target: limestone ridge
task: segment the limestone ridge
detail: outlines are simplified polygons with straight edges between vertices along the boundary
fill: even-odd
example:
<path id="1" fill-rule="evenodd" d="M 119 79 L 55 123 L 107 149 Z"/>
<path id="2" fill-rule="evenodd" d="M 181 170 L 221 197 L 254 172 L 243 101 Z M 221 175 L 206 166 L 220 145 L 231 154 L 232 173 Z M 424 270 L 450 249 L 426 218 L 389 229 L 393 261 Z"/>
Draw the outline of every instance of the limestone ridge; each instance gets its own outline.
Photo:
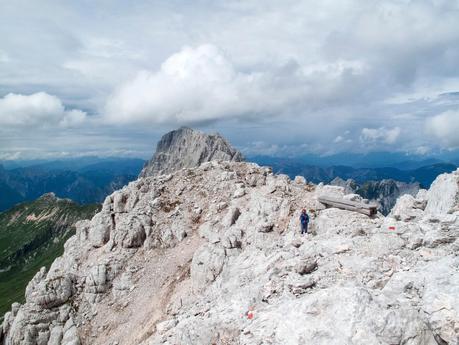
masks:
<path id="1" fill-rule="evenodd" d="M 322 195 L 358 199 L 359 195 L 346 195 L 343 187 L 306 184 L 301 176 L 291 180 L 285 175 L 273 175 L 270 169 L 250 163 L 212 161 L 190 169 L 182 169 L 172 174 L 141 178 L 106 198 L 101 211 L 90 220 L 77 223 L 77 233 L 66 242 L 64 255 L 54 261 L 49 270 L 41 269 L 28 284 L 25 304 L 14 304 L 5 317 L 0 332 L 0 345 L 81 345 L 238 344 L 393 345 L 459 345 L 459 171 L 439 176 L 428 191 L 422 190 L 415 196 L 403 195 L 389 215 L 372 218 L 357 213 L 333 208 L 325 209 L 316 199 Z M 310 234 L 300 237 L 298 219 L 302 206 L 311 211 Z"/>
<path id="2" fill-rule="evenodd" d="M 138 177 L 144 177 L 170 173 L 183 168 L 189 168 L 196 167 L 205 162 L 216 160 L 227 161 L 234 161 L 238 162 L 244 160 L 242 154 L 231 146 L 220 134 L 208 134 L 186 127 L 182 127 L 164 135 L 158 143 L 154 156 L 145 166 Z"/>

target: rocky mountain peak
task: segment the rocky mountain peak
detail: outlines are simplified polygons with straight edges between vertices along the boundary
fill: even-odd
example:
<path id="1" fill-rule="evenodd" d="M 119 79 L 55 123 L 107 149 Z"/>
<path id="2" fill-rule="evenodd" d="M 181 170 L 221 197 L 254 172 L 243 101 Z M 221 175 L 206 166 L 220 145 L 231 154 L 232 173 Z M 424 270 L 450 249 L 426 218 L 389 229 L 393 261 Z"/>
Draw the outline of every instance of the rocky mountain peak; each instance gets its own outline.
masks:
<path id="1" fill-rule="evenodd" d="M 243 161 L 243 157 L 241 153 L 230 145 L 227 140 L 219 134 L 208 134 L 186 127 L 182 127 L 165 134 L 160 140 L 157 145 L 156 151 L 152 159 L 146 164 L 139 177 L 144 177 L 170 173 L 183 168 L 189 168 L 196 167 L 205 162 L 216 160 L 225 161 Z"/>
<path id="2" fill-rule="evenodd" d="M 79 344 L 105 345 L 214 344 L 307 344 L 458 345 L 459 303 L 459 259 L 457 255 L 459 244 L 459 171 L 440 176 L 429 191 L 422 190 L 415 196 L 406 195 L 400 198 L 389 216 L 369 217 L 359 213 L 324 206 L 318 200 L 320 196 L 358 199 L 358 195 L 345 195 L 344 187 L 307 184 L 303 178 L 290 179 L 285 175 L 274 175 L 270 169 L 249 163 L 212 161 L 171 174 L 140 178 L 107 197 L 100 212 L 91 219 L 76 223 L 76 234 L 66 242 L 64 254 L 48 268 L 40 270 L 28 284 L 24 305 L 15 304 L 5 316 L 0 332 L 0 344 L 17 345 L 46 344 L 60 345 Z M 301 236 L 299 232 L 299 215 L 304 207 L 310 215 L 309 234 Z"/>
<path id="3" fill-rule="evenodd" d="M 53 192 L 50 192 L 46 193 L 42 195 L 37 199 L 42 200 L 46 200 L 55 201 L 59 199 L 57 198 L 55 193 Z"/>

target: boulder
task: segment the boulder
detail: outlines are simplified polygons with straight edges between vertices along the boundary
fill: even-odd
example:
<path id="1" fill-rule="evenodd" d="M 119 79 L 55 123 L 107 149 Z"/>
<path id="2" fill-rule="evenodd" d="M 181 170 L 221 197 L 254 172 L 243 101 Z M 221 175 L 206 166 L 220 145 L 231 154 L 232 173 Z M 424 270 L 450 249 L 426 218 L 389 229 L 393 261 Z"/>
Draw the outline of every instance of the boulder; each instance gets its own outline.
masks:
<path id="1" fill-rule="evenodd" d="M 107 213 L 102 213 L 102 212 L 95 215 L 91 221 L 90 224 L 89 230 L 87 231 L 88 235 L 88 239 L 90 244 L 95 247 L 101 247 L 109 241 L 110 237 L 110 233 L 112 226 L 112 217 Z"/>
<path id="2" fill-rule="evenodd" d="M 442 174 L 437 177 L 432 184 L 427 194 L 427 204 L 425 209 L 427 213 L 434 214 L 446 214 L 459 211 L 459 169 L 450 174 Z"/>
<path id="3" fill-rule="evenodd" d="M 226 255 L 224 248 L 218 246 L 204 245 L 194 254 L 191 266 L 191 277 L 193 285 L 196 289 L 200 289 L 206 287 L 216 279 L 222 270 Z"/>

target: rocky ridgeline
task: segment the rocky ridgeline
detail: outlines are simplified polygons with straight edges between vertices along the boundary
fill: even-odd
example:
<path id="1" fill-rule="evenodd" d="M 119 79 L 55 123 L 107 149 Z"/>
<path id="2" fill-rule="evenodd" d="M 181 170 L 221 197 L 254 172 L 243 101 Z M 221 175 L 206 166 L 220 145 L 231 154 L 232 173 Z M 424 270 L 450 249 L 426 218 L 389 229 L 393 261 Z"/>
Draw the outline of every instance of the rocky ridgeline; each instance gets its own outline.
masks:
<path id="1" fill-rule="evenodd" d="M 368 200 L 378 205 L 378 210 L 385 215 L 389 214 L 400 196 L 407 194 L 414 196 L 416 196 L 420 189 L 420 184 L 416 182 L 407 183 L 390 179 L 385 179 L 378 181 L 367 181 L 362 184 L 359 184 L 352 179 L 347 179 L 346 181 L 338 177 L 330 181 L 330 184 L 344 187 L 345 192 L 358 194 L 363 198 Z"/>
<path id="2" fill-rule="evenodd" d="M 64 255 L 56 260 L 47 272 L 43 268 L 28 285 L 24 305 L 14 304 L 4 320 L 0 339 L 3 344 L 93 345 L 214 344 L 399 344 L 412 345 L 459 344 L 459 208 L 459 171 L 439 176 L 429 191 L 420 191 L 416 197 L 402 196 L 389 217 L 379 216 L 372 218 L 356 213 L 332 208 L 326 209 L 316 200 L 319 195 L 344 196 L 344 188 L 335 186 L 311 186 L 299 177 L 292 181 L 286 175 L 273 175 L 269 169 L 252 164 L 213 161 L 192 169 L 183 169 L 173 174 L 140 179 L 107 197 L 100 212 L 92 220 L 77 222 L 77 234 L 66 243 Z M 301 207 L 311 210 L 311 235 L 299 236 L 298 219 Z M 357 195 L 346 195 L 350 199 L 359 199 Z"/>
<path id="3" fill-rule="evenodd" d="M 220 134 L 208 134 L 186 127 L 182 127 L 178 129 L 167 133 L 160 139 L 157 145 L 156 151 L 153 157 L 145 166 L 141 172 L 139 177 L 145 177 L 171 173 L 183 168 L 189 168 L 196 167 L 205 162 L 216 160 L 240 162 L 244 160 L 242 154 L 231 146 Z"/>

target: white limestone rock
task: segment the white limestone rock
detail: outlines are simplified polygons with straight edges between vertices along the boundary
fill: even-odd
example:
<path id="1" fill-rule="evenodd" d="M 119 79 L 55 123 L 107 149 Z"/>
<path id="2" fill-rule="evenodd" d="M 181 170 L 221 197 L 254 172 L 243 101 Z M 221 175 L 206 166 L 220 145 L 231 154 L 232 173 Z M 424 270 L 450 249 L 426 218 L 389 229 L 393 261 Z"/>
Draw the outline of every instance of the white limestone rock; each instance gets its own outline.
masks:
<path id="1" fill-rule="evenodd" d="M 63 327 L 63 326 L 58 325 L 51 328 L 50 335 L 47 345 L 61 345 L 64 332 Z"/>
<path id="2" fill-rule="evenodd" d="M 176 344 L 344 344 L 419 345 L 458 344 L 459 303 L 458 218 L 450 199 L 448 206 L 438 199 L 437 190 L 443 190 L 456 176 L 439 179 L 431 191 L 412 197 L 403 197 L 389 217 L 368 217 L 361 214 L 333 208 L 325 209 L 316 201 L 323 191 L 344 196 L 343 190 L 335 187 L 305 188 L 254 164 L 212 161 L 197 168 L 180 170 L 170 175 L 148 177 L 137 180 L 107 198 L 101 212 L 91 220 L 77 224 L 77 234 L 66 243 L 64 254 L 53 263 L 48 271 L 41 269 L 28 285 L 24 305 L 15 304 L 5 316 L 1 329 L 0 344 L 16 345 L 111 344 L 127 345 Z M 311 217 L 309 235 L 300 235 L 299 215 L 302 208 L 308 209 Z M 234 199 L 234 193 L 242 188 L 246 193 Z"/>
<path id="3" fill-rule="evenodd" d="M 90 223 L 89 229 L 87 233 L 88 239 L 91 245 L 95 247 L 100 247 L 109 241 L 110 237 L 110 233 L 112 226 L 112 220 L 109 213 L 102 211 L 94 216 Z"/>
<path id="4" fill-rule="evenodd" d="M 421 218 L 424 214 L 425 203 L 421 200 L 417 199 L 410 195 L 406 194 L 400 197 L 397 201 L 389 216 L 395 218 L 396 220 L 400 220 L 406 222 Z"/>
<path id="5" fill-rule="evenodd" d="M 86 276 L 84 290 L 88 299 L 93 304 L 97 298 L 97 295 L 105 292 L 108 288 L 107 283 L 107 270 L 106 265 L 102 264 L 92 266 L 89 270 L 89 274 Z"/>
<path id="6" fill-rule="evenodd" d="M 318 195 L 324 195 L 336 198 L 342 198 L 346 195 L 345 188 L 340 186 L 327 185 L 319 184 L 316 189 L 317 196 Z"/>
<path id="7" fill-rule="evenodd" d="M 442 174 L 437 177 L 432 184 L 427 194 L 427 199 L 426 212 L 430 214 L 448 214 L 459 210 L 459 169 L 450 174 Z"/>
<path id="8" fill-rule="evenodd" d="M 295 176 L 294 181 L 297 184 L 304 185 L 306 184 L 306 180 L 304 176 Z"/>
<path id="9" fill-rule="evenodd" d="M 81 345 L 81 342 L 78 334 L 78 330 L 74 323 L 72 318 L 69 318 L 65 324 L 63 330 L 63 337 L 61 343 L 63 345 Z"/>
<path id="10" fill-rule="evenodd" d="M 74 283 L 72 277 L 67 274 L 63 274 L 65 275 L 47 278 L 41 281 L 30 294 L 26 296 L 27 300 L 26 301 L 30 303 L 35 303 L 39 306 L 45 309 L 50 309 L 62 305 L 68 301 L 75 291 Z"/>
<path id="11" fill-rule="evenodd" d="M 343 199 L 345 200 L 357 202 L 363 202 L 363 198 L 360 195 L 352 193 L 350 194 L 348 194 L 344 195 Z"/>
<path id="12" fill-rule="evenodd" d="M 196 289 L 200 289 L 205 287 L 216 279 L 221 272 L 223 267 L 226 255 L 224 248 L 217 246 L 206 245 L 202 247 L 194 254 L 191 266 L 191 278 Z"/>

